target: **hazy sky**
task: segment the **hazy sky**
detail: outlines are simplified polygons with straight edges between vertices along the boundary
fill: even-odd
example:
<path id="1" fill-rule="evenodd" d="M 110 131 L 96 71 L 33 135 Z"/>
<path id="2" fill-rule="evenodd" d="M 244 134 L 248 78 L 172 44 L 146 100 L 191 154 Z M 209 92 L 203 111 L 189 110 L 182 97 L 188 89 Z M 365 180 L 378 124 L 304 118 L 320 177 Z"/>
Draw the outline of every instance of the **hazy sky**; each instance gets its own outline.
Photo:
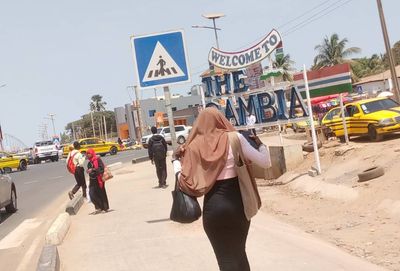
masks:
<path id="1" fill-rule="evenodd" d="M 227 16 L 218 20 L 217 26 L 223 29 L 219 32 L 221 50 L 232 51 L 249 47 L 266 35 L 272 28 L 276 28 L 283 34 L 284 50 L 291 55 L 298 69 L 304 64 L 310 66 L 315 55 L 314 46 L 322 41 L 323 37 L 335 32 L 349 39 L 349 46 L 358 46 L 363 50 L 359 56 L 368 56 L 374 53 L 384 53 L 384 47 L 375 0 L 299 0 L 250 0 L 246 1 L 228 0 L 151 0 L 147 1 L 127 0 L 108 1 L 102 0 L 70 0 L 66 1 L 48 0 L 0 0 L 0 85 L 8 84 L 0 89 L 2 99 L 0 121 L 4 132 L 19 138 L 29 146 L 38 138 L 39 124 L 47 123 L 51 132 L 50 120 L 45 119 L 48 113 L 56 114 L 55 121 L 57 133 L 63 131 L 66 124 L 78 118 L 89 111 L 90 97 L 95 94 L 102 94 L 109 110 L 129 102 L 129 97 L 126 87 L 136 83 L 130 43 L 130 36 L 182 28 L 185 32 L 193 83 L 200 83 L 199 75 L 207 66 L 207 53 L 215 41 L 212 30 L 191 28 L 192 25 L 212 25 L 201 14 L 213 12 L 222 12 Z M 392 44 L 400 39 L 399 15 L 400 0 L 383 0 L 386 20 Z M 186 93 L 191 85 L 172 86 L 173 93 Z M 143 98 L 154 95 L 153 90 L 143 91 Z"/>

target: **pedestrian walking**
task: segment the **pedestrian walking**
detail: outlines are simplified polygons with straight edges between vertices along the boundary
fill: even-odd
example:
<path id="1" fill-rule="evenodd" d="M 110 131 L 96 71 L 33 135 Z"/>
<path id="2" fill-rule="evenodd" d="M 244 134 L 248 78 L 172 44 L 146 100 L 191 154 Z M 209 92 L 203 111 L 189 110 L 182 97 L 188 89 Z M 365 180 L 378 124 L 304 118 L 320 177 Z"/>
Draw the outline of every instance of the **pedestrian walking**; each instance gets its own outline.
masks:
<path id="1" fill-rule="evenodd" d="M 270 167 L 270 156 L 267 148 L 255 134 L 251 136 L 257 145 L 257 149 L 253 148 L 241 134 L 237 133 L 229 121 L 215 108 L 207 108 L 199 114 L 185 146 L 178 148 L 174 154 L 173 163 L 175 173 L 180 172 L 179 183 L 182 190 L 195 196 L 205 194 L 203 206 L 203 227 L 216 256 L 220 270 L 225 271 L 249 271 L 250 267 L 246 253 L 246 242 L 250 224 L 250 220 L 245 213 L 245 208 L 240 189 L 238 176 L 235 167 L 235 161 L 234 156 L 229 138 L 237 137 L 244 156 L 242 159 L 249 160 L 264 168 Z M 200 186 L 205 187 L 203 191 L 196 190 Z"/>
<path id="2" fill-rule="evenodd" d="M 104 164 L 100 157 L 97 156 L 94 150 L 90 148 L 87 151 L 87 157 L 89 161 L 87 167 L 88 167 L 87 172 L 89 175 L 89 193 L 91 200 L 95 207 L 95 214 L 99 213 L 103 211 L 107 212 L 109 209 L 109 204 L 107 195 L 105 187 L 105 183 L 103 179 L 104 168 L 105 168 Z"/>
<path id="3" fill-rule="evenodd" d="M 71 157 L 72 161 L 73 165 L 74 163 L 75 169 L 74 175 L 76 182 L 76 184 L 70 192 L 68 192 L 69 199 L 73 199 L 75 193 L 81 188 L 82 188 L 82 194 L 85 199 L 86 197 L 86 189 L 87 189 L 84 170 L 84 165 L 85 159 L 84 155 L 80 152 L 80 143 L 76 141 L 73 144 L 73 150 L 69 152 L 69 153 L 66 160 L 68 165 L 68 163 Z"/>
<path id="4" fill-rule="evenodd" d="M 158 188 L 166 188 L 167 186 L 166 182 L 167 176 L 166 158 L 167 148 L 167 144 L 163 136 L 157 134 L 157 127 L 151 127 L 151 131 L 153 135 L 149 140 L 148 147 L 148 154 L 151 161 L 155 166 L 159 184 Z"/>

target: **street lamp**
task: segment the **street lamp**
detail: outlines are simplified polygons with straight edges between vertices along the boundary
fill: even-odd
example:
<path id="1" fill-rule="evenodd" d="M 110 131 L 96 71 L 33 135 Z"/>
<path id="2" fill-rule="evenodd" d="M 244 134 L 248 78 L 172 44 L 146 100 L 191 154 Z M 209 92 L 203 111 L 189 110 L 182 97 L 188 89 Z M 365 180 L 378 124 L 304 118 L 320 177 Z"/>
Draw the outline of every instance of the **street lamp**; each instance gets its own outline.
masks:
<path id="1" fill-rule="evenodd" d="M 206 14 L 202 15 L 203 17 L 207 19 L 211 19 L 213 22 L 213 27 L 207 26 L 201 26 L 195 25 L 191 27 L 194 28 L 198 28 L 213 29 L 215 34 L 216 44 L 216 45 L 219 50 L 219 44 L 217 30 L 221 30 L 221 29 L 216 27 L 216 23 L 215 20 L 217 19 L 226 16 L 222 13 L 212 13 L 210 14 Z"/>

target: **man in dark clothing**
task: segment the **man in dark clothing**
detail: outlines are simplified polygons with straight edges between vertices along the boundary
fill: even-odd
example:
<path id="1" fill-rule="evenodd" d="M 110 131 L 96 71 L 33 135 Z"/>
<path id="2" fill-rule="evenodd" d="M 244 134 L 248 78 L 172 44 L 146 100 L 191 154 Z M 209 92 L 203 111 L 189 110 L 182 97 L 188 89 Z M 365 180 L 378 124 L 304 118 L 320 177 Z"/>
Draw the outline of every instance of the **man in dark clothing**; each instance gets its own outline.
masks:
<path id="1" fill-rule="evenodd" d="M 151 127 L 151 131 L 153 135 L 149 140 L 148 145 L 148 153 L 149 157 L 152 162 L 156 166 L 156 170 L 160 188 L 166 188 L 167 171 L 166 160 L 167 144 L 163 136 L 157 134 L 157 127 Z"/>

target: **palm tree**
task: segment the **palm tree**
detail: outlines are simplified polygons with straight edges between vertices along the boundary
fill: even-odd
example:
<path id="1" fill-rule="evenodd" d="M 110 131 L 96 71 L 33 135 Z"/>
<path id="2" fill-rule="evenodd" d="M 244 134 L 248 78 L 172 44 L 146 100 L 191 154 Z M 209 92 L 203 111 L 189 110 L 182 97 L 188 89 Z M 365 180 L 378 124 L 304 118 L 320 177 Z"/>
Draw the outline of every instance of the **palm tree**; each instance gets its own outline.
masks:
<path id="1" fill-rule="evenodd" d="M 107 103 L 103 101 L 102 100 L 103 97 L 100 95 L 93 95 L 91 98 L 92 101 L 90 103 L 90 109 L 92 112 L 96 112 L 105 111 L 105 106 Z"/>
<path id="2" fill-rule="evenodd" d="M 314 49 L 318 51 L 318 55 L 314 59 L 314 64 L 312 69 L 319 69 L 323 67 L 327 67 L 342 63 L 351 62 L 351 60 L 346 58 L 355 53 L 360 53 L 361 49 L 357 47 L 346 48 L 346 44 L 349 42 L 347 38 L 340 40 L 338 34 L 335 33 L 328 38 L 327 35 L 323 40 L 322 44 L 316 46 Z"/>
<path id="3" fill-rule="evenodd" d="M 272 64 L 273 68 L 276 69 L 280 69 L 282 72 L 282 80 L 285 81 L 292 81 L 293 79 L 292 75 L 290 72 L 292 69 L 291 65 L 294 64 L 294 61 L 292 61 L 289 54 L 286 54 L 286 55 L 278 57 L 276 57 Z"/>

